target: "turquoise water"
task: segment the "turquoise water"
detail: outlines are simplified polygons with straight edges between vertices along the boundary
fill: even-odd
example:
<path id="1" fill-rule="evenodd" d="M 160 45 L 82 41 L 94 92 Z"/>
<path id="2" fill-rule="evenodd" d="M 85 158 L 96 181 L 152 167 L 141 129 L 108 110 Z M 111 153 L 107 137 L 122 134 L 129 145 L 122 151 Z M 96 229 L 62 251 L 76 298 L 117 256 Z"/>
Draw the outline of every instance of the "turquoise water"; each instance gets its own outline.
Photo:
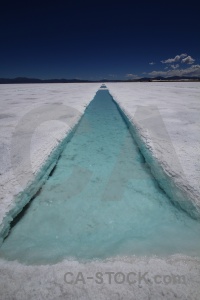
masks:
<path id="1" fill-rule="evenodd" d="M 137 146 L 134 142 L 116 106 L 107 90 L 100 90 L 87 109 L 74 135 L 64 150 L 59 160 L 56 168 L 40 192 L 30 204 L 19 221 L 13 227 L 9 235 L 5 240 L 0 250 L 0 256 L 10 260 L 16 260 L 30 264 L 39 264 L 54 263 L 67 258 L 83 259 L 105 258 L 117 255 L 156 255 L 160 256 L 178 253 L 200 256 L 200 223 L 192 219 L 185 213 L 174 206 L 163 191 L 159 187 L 150 172 Z"/>

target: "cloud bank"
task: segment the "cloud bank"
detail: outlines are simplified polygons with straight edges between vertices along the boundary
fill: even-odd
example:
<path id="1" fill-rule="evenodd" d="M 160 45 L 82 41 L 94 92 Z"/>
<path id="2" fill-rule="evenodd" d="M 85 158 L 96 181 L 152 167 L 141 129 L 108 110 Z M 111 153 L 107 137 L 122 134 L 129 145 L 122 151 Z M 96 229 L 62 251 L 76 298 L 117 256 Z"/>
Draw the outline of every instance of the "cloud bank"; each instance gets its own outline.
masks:
<path id="1" fill-rule="evenodd" d="M 144 72 L 141 74 L 143 74 L 150 77 L 159 77 L 157 76 L 165 77 L 180 76 L 180 77 L 184 76 L 191 77 L 200 77 L 200 65 L 198 64 L 194 65 L 195 59 L 189 55 L 185 53 L 184 53 L 177 55 L 173 58 L 169 58 L 165 60 L 161 60 L 160 62 L 166 66 L 163 66 L 163 70 L 155 70 L 148 73 L 149 72 Z M 130 79 L 139 79 L 142 78 L 135 74 L 126 74 L 125 76 Z M 156 62 L 152 61 L 148 64 L 152 66 L 156 64 Z"/>
<path id="2" fill-rule="evenodd" d="M 194 60 L 191 56 L 187 56 L 186 58 L 182 59 L 182 61 L 180 62 L 188 64 L 193 64 L 195 62 L 195 58 Z"/>
<path id="3" fill-rule="evenodd" d="M 155 77 L 160 76 L 164 77 L 177 76 L 191 76 L 189 77 L 196 76 L 200 76 L 200 65 L 193 65 L 185 69 L 173 69 L 165 71 L 153 71 L 147 74 L 150 76 Z"/>
<path id="4" fill-rule="evenodd" d="M 187 57 L 187 54 L 186 53 L 182 53 L 184 54 L 177 55 L 173 58 L 170 58 L 166 60 L 163 60 L 160 62 L 165 64 L 168 63 L 169 64 L 177 62 L 181 60 L 181 58 Z"/>
<path id="5" fill-rule="evenodd" d="M 177 65 L 173 64 L 171 65 L 170 65 L 172 69 L 175 69 L 179 68 L 179 64 L 175 64 Z"/>
<path id="6" fill-rule="evenodd" d="M 140 77 L 138 75 L 134 74 L 126 74 L 126 77 L 130 79 L 139 79 Z"/>
<path id="7" fill-rule="evenodd" d="M 195 61 L 195 59 L 194 59 L 190 56 L 185 53 L 179 55 L 177 55 L 173 58 L 170 58 L 166 60 L 162 60 L 161 63 L 166 64 L 172 64 L 178 62 L 184 63 L 187 64 L 193 64 Z"/>

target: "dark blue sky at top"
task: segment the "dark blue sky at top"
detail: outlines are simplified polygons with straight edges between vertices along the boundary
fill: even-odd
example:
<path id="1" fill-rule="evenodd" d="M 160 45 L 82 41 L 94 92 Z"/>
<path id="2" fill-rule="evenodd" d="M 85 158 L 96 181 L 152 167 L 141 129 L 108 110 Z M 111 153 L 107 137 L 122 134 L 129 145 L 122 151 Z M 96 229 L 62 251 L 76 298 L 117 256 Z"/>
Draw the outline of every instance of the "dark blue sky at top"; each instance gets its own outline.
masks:
<path id="1" fill-rule="evenodd" d="M 185 3 L 178 1 L 159 1 L 155 0 L 149 1 L 121 1 L 78 1 L 74 0 L 56 1 L 11 1 L 7 0 L 1 3 L 0 12 L 0 77 L 16 77 L 21 76 L 43 78 L 67 78 L 98 79 L 102 78 L 119 79 L 131 78 L 131 74 L 144 77 L 153 71 L 162 71 L 166 65 L 159 62 L 185 53 L 195 59 L 195 65 L 200 64 L 200 40 L 199 36 L 200 26 L 199 9 L 193 0 Z M 180 64 L 179 68 L 188 68 L 192 65 Z M 156 64 L 149 65 L 150 61 Z"/>

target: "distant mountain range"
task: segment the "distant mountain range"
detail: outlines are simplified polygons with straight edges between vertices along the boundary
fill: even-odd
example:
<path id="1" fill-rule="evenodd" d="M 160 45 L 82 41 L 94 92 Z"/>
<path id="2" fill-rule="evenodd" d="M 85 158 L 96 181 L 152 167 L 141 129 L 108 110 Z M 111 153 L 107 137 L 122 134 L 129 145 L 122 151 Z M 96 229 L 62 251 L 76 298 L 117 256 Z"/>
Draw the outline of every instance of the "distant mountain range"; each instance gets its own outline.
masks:
<path id="1" fill-rule="evenodd" d="M 85 82 L 91 82 L 87 80 L 71 79 L 44 79 L 32 78 L 22 77 L 18 77 L 16 78 L 11 78 L 13 79 L 7 78 L 0 78 L 0 84 L 19 83 L 68 83 Z"/>
<path id="2" fill-rule="evenodd" d="M 11 78 L 0 78 L 0 84 L 14 84 L 43 83 L 80 83 L 99 82 L 144 82 L 163 81 L 200 81 L 200 77 L 186 77 L 172 76 L 174 77 L 169 77 L 165 78 L 165 77 L 145 78 L 136 79 L 122 80 L 113 80 L 107 79 L 95 80 L 91 80 L 71 79 L 40 79 L 34 78 L 20 77 L 9 79 Z"/>

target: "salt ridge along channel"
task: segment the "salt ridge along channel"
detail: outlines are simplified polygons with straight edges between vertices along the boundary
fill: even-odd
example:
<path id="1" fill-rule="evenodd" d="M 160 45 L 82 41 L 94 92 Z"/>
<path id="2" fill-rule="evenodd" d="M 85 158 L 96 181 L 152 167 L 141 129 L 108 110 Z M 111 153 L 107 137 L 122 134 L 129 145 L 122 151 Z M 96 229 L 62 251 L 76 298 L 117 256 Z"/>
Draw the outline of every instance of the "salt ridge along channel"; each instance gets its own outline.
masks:
<path id="1" fill-rule="evenodd" d="M 132 255 L 149 255 L 165 256 L 178 253 L 194 256 L 200 256 L 200 223 L 189 216 L 183 211 L 174 206 L 168 197 L 159 187 L 131 135 L 115 103 L 107 90 L 99 90 L 83 116 L 73 136 L 64 149 L 55 169 L 37 196 L 29 203 L 28 208 L 24 210 L 21 217 L 12 228 L 8 236 L 4 241 L 0 249 L 0 257 L 9 260 L 16 260 L 28 264 L 49 264 L 59 262 L 66 258 L 74 258 L 82 261 L 90 259 L 104 259 L 108 257 Z"/>

